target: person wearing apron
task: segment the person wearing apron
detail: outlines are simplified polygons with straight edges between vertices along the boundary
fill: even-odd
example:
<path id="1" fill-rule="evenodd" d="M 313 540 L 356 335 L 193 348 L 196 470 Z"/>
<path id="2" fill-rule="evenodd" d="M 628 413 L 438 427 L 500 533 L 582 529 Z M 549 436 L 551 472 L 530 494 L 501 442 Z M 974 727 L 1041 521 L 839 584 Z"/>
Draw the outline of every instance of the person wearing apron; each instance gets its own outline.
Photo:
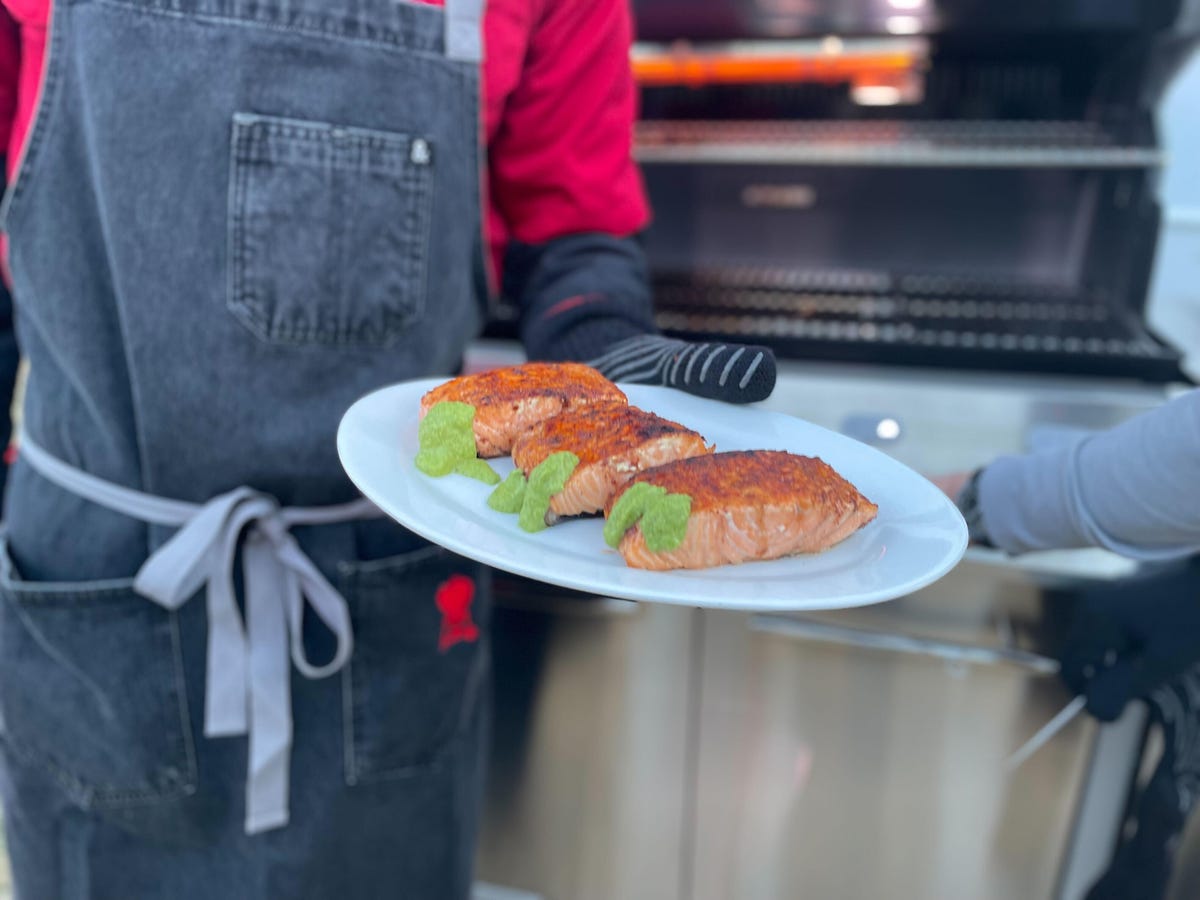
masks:
<path id="1" fill-rule="evenodd" d="M 337 462 L 334 434 L 342 413 L 358 397 L 392 381 L 455 373 L 488 314 L 481 171 L 489 177 L 493 250 L 509 236 L 504 285 L 523 307 L 522 336 L 531 357 L 593 359 L 614 377 L 661 382 L 734 401 L 760 399 L 772 390 L 775 362 L 764 348 L 683 344 L 655 335 L 643 258 L 632 236 L 646 216 L 629 149 L 634 100 L 627 60 L 630 22 L 623 0 L 495 0 L 446 0 L 445 6 L 389 0 L 57 0 L 46 32 L 47 0 L 3 0 L 17 23 L 46 39 L 37 108 L 2 209 L 20 347 L 30 366 L 19 458 L 9 474 L 0 573 L 0 791 L 19 898 L 463 898 L 469 894 L 488 711 L 488 573 L 386 521 L 354 491 Z M 481 120 L 479 79 L 487 34 L 488 115 Z M 491 155 L 479 153 L 482 120 Z"/>

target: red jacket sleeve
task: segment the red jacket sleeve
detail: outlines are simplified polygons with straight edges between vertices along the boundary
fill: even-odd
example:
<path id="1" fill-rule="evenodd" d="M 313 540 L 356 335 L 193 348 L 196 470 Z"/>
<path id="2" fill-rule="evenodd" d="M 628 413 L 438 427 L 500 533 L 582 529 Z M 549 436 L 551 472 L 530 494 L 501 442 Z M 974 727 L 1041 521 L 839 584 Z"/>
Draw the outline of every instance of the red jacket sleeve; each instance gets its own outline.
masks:
<path id="1" fill-rule="evenodd" d="M 628 59 L 632 32 L 627 0 L 535 0 L 529 7 L 533 19 L 519 71 L 515 71 L 498 120 L 488 123 L 491 201 L 509 237 L 532 245 L 583 231 L 625 236 L 642 229 L 647 220 L 647 208 L 640 176 L 632 157 L 632 134 L 637 111 L 637 94 Z"/>
<path id="2" fill-rule="evenodd" d="M 0 5 L 0 154 L 8 147 L 16 116 L 20 67 L 20 50 L 18 26 L 5 6 Z"/>

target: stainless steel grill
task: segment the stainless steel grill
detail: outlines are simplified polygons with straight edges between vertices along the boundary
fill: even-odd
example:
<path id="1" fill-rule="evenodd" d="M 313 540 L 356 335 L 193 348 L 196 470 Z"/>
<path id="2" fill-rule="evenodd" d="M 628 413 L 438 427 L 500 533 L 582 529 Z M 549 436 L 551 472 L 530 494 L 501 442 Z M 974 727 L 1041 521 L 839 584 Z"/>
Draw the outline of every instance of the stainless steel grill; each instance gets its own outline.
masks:
<path id="1" fill-rule="evenodd" d="M 1200 0 L 1005 0 L 892 0 L 634 0 L 639 35 L 656 44 L 634 63 L 659 66 L 645 88 L 636 144 L 655 216 L 645 238 L 661 328 L 689 339 L 770 344 L 780 358 L 780 383 L 765 405 L 873 444 L 925 474 L 969 469 L 993 458 L 1113 424 L 1159 404 L 1183 378 L 1178 351 L 1148 328 L 1144 310 L 1159 225 L 1156 180 L 1164 162 L 1154 121 L 1157 98 L 1200 34 Z M 1089 583 L 1129 578 L 1135 564 L 1096 550 L 1022 558 L 972 548 L 963 564 L 935 586 L 881 607 L 804 617 L 766 617 L 552 596 L 511 583 L 497 622 L 501 710 L 481 862 L 488 878 L 560 900 L 790 900 L 796 896 L 976 900 L 1079 900 L 1110 860 L 1144 747 L 1144 711 L 1136 704 L 1110 726 L 1081 716 L 1010 776 L 1003 761 L 1068 701 L 1056 674 L 1062 623 Z M 845 59 L 810 81 L 748 83 L 765 71 L 788 72 L 788 54 L 844 53 L 879 65 L 856 75 Z M 923 29 L 894 48 L 915 64 L 884 84 L 894 26 Z M 512 335 L 516 312 L 502 307 L 492 334 Z M 749 40 L 752 64 L 727 59 Z"/>
<path id="2" fill-rule="evenodd" d="M 1163 157 L 1159 148 L 1123 143 L 1096 123 L 1084 121 L 811 121 L 645 121 L 638 130 L 637 155 L 641 162 L 788 164 L 838 166 L 941 167 L 1036 167 L 1133 168 L 1160 165 Z"/>

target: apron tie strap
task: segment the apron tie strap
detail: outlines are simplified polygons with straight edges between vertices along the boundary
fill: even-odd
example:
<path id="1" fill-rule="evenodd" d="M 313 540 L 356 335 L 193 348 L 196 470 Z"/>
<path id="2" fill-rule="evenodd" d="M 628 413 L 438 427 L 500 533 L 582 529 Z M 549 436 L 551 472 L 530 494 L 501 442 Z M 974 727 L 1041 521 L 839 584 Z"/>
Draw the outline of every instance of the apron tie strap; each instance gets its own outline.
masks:
<path id="1" fill-rule="evenodd" d="M 445 52 L 448 59 L 478 64 L 482 59 L 484 50 L 483 45 L 482 22 L 484 11 L 484 0 L 445 0 L 444 6 L 446 19 L 445 34 Z"/>
<path id="2" fill-rule="evenodd" d="M 383 514 L 370 501 L 360 500 L 336 506 L 282 509 L 273 497 L 243 486 L 201 504 L 172 500 L 116 485 L 60 461 L 25 436 L 21 438 L 20 455 L 39 473 L 62 488 L 127 516 L 180 529 L 144 563 L 134 579 L 134 590 L 168 610 L 177 610 L 202 588 L 207 588 L 208 635 L 205 696 L 205 736 L 249 735 L 249 758 L 246 794 L 246 832 L 254 833 L 286 825 L 289 817 L 288 797 L 292 726 L 289 659 L 305 677 L 318 680 L 342 669 L 353 649 L 353 635 L 347 603 L 301 548 L 289 530 L 296 525 L 317 525 L 379 517 Z M 306 604 L 334 634 L 338 647 L 331 661 L 317 666 L 308 660 L 303 646 L 302 623 Z M 246 626 L 238 607 L 233 571 L 238 546 L 242 547 Z"/>

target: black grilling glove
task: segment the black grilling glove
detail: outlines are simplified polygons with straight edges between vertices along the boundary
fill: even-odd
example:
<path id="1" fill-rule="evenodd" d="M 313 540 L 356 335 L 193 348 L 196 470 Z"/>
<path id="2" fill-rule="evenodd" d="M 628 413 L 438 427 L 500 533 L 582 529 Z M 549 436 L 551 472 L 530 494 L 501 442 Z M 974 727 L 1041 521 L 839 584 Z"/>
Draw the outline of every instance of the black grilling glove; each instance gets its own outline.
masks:
<path id="1" fill-rule="evenodd" d="M 645 257 L 637 240 L 602 234 L 579 234 L 538 245 L 512 244 L 506 261 L 505 294 L 516 299 L 522 310 L 521 334 L 529 359 L 585 361 L 614 381 L 665 385 L 707 398 L 740 404 L 762 400 L 772 393 L 777 375 L 774 354 L 766 347 L 717 342 L 695 343 L 663 337 L 655 326 Z"/>
<path id="2" fill-rule="evenodd" d="M 612 380 L 669 386 L 704 397 L 734 403 L 745 403 L 763 400 L 772 392 L 777 377 L 773 352 L 765 347 L 716 342 L 699 344 L 647 334 L 632 337 L 618 343 L 602 355 L 588 362 Z"/>
<path id="3" fill-rule="evenodd" d="M 1103 722 L 1117 719 L 1131 700 L 1148 698 L 1154 690 L 1200 662 L 1200 556 L 1185 561 L 1146 568 L 1132 579 L 1087 587 L 1079 593 L 1068 591 L 1064 602 L 1049 601 L 1050 615 L 1063 636 L 1058 654 L 1062 667 L 1060 676 L 1071 690 L 1086 697 L 1088 712 Z M 1058 597 L 1052 590 L 1047 597 Z"/>

